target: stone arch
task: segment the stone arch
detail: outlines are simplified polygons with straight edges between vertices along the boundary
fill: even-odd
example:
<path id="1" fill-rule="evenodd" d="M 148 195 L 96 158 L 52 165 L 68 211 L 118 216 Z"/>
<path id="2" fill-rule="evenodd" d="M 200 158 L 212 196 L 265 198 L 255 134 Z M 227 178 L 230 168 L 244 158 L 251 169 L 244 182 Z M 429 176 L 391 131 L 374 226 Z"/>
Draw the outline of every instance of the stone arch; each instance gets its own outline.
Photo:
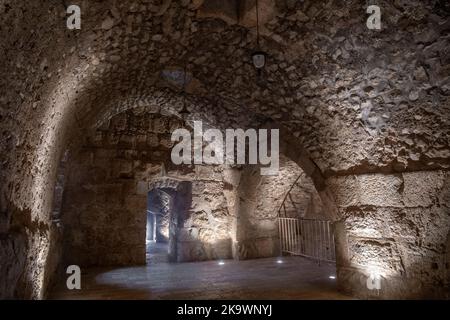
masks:
<path id="1" fill-rule="evenodd" d="M 293 182 L 291 186 L 284 194 L 282 198 L 282 203 L 278 210 L 278 216 L 283 217 L 300 218 L 327 219 L 328 217 L 325 213 L 320 197 L 311 178 L 309 177 L 302 171 L 295 181 Z"/>
<path id="2" fill-rule="evenodd" d="M 268 126 L 270 128 L 279 128 L 280 132 L 280 152 L 293 161 L 303 170 L 306 175 L 312 179 L 316 189 L 326 209 L 325 213 L 328 219 L 335 221 L 339 220 L 339 216 L 334 197 L 332 193 L 326 185 L 326 179 L 322 171 L 312 159 L 308 151 L 304 148 L 301 140 L 295 136 L 285 127 L 273 123 Z"/>
<path id="3" fill-rule="evenodd" d="M 147 180 L 159 174 L 170 157 L 170 128 L 178 128 L 183 125 L 179 119 L 150 112 L 140 109 L 129 110 L 117 115 L 94 132 L 87 135 L 79 149 L 74 152 L 69 165 L 69 182 L 67 198 L 72 200 L 65 202 L 65 215 L 64 224 L 72 226 L 65 231 L 64 251 L 71 252 L 72 258 L 65 255 L 64 264 L 68 258 L 77 260 L 80 266 L 99 265 L 125 265 L 145 263 L 145 217 L 148 187 Z M 89 250 L 97 253 L 92 255 L 82 247 L 85 241 Z"/>

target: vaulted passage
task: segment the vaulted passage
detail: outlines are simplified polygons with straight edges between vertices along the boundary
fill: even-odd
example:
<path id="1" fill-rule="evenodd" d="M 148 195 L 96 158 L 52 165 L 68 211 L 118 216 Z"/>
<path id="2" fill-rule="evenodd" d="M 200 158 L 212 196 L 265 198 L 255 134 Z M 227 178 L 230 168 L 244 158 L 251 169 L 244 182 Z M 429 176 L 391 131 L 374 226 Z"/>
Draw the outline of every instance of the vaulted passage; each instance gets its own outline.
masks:
<path id="1" fill-rule="evenodd" d="M 80 6 L 81 29 L 67 27 L 67 2 L 0 0 L 0 75 L 0 299 L 42 299 L 51 298 L 100 299 L 105 298 L 168 299 L 338 299 L 359 298 L 368 299 L 450 298 L 450 105 L 449 4 L 444 1 L 380 1 L 381 29 L 371 27 L 365 1 L 212 0 L 162 1 L 84 1 Z M 70 288 L 67 270 L 81 270 L 81 289 Z"/>

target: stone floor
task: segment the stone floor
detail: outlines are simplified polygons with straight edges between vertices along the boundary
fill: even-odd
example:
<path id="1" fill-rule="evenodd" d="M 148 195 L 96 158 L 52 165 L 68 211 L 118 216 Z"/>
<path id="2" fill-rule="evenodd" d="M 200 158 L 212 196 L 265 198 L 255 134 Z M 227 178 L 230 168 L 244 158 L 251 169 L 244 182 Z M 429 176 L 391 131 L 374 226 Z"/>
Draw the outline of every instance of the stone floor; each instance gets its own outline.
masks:
<path id="1" fill-rule="evenodd" d="M 168 244 L 166 243 L 157 243 L 154 241 L 147 241 L 147 248 L 146 252 L 147 264 L 153 263 L 152 264 L 164 262 L 168 262 Z"/>
<path id="2" fill-rule="evenodd" d="M 82 289 L 78 291 L 69 291 L 64 287 L 65 279 L 61 280 L 60 286 L 51 294 L 50 299 L 349 299 L 349 297 L 337 292 L 335 280 L 329 277 L 335 275 L 335 268 L 333 264 L 323 264 L 319 266 L 316 262 L 300 257 L 271 258 L 241 261 L 227 260 L 172 264 L 166 261 L 167 246 L 157 245 L 149 248 L 147 255 L 149 260 L 146 266 L 82 269 Z"/>

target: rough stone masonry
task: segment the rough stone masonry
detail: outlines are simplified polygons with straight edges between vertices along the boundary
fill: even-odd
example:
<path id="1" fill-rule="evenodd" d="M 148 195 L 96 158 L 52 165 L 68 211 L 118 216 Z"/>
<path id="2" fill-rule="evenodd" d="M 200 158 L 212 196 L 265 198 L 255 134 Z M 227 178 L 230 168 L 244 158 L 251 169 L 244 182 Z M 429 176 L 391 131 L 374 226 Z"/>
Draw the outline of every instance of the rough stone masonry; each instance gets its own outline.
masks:
<path id="1" fill-rule="evenodd" d="M 382 9 L 382 30 L 367 29 L 366 1 L 260 0 L 260 46 L 267 54 L 267 63 L 259 79 L 250 57 L 256 46 L 255 0 L 187 0 L 79 1 L 83 18 L 80 31 L 66 28 L 66 8 L 63 2 L 4 0 L 0 2 L 0 217 L 0 298 L 45 298 L 57 274 L 69 259 L 76 258 L 81 265 L 130 264 L 143 263 L 145 256 L 145 195 L 154 187 L 175 191 L 172 252 L 176 261 L 229 258 L 242 259 L 278 255 L 277 211 L 285 195 L 300 175 L 307 177 L 297 192 L 299 208 L 314 207 L 307 214 L 333 221 L 336 241 L 337 280 L 341 289 L 358 297 L 381 298 L 448 297 L 450 278 L 450 68 L 450 3 L 440 0 L 374 0 Z M 204 166 L 170 167 L 168 133 L 175 127 L 187 127 L 195 119 L 212 128 L 263 128 L 270 126 L 280 129 L 280 150 L 284 158 L 277 178 L 261 177 L 254 166 Z M 379 295 L 365 288 L 365 279 L 376 268 L 382 275 L 383 289 Z M 189 117 L 180 120 L 185 91 Z M 186 69 L 188 82 L 185 87 L 179 76 Z"/>

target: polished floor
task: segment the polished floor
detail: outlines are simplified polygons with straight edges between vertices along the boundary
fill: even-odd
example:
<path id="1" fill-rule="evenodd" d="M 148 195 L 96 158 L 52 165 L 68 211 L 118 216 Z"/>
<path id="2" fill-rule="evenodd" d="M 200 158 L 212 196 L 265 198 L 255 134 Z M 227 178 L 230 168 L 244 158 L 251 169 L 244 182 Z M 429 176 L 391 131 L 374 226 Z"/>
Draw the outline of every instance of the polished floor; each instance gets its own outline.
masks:
<path id="1" fill-rule="evenodd" d="M 323 264 L 319 266 L 316 262 L 300 257 L 287 257 L 239 261 L 229 260 L 172 264 L 167 262 L 166 258 L 167 248 L 163 245 L 150 246 L 147 254 L 148 262 L 146 266 L 82 269 L 82 289 L 71 291 L 65 288 L 65 279 L 61 280 L 60 286 L 51 294 L 50 299 L 347 299 L 351 298 L 338 292 L 334 278 L 335 268 L 333 264 Z"/>

